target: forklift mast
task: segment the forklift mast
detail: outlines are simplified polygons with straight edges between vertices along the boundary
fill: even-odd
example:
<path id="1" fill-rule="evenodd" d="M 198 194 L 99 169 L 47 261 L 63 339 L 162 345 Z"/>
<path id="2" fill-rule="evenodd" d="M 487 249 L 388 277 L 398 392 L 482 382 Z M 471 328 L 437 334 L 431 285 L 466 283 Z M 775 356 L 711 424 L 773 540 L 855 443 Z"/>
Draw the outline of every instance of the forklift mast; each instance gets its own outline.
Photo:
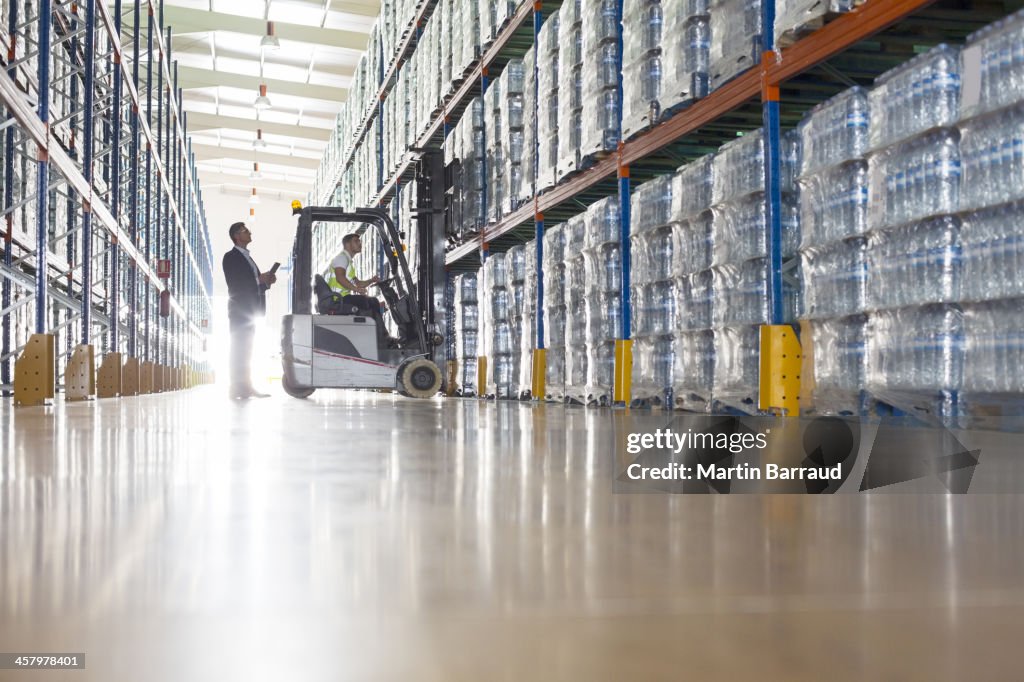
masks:
<path id="1" fill-rule="evenodd" d="M 444 156 L 441 149 L 420 149 L 420 157 L 416 166 L 416 206 L 414 211 L 419 270 L 416 283 L 417 299 L 421 302 L 426 330 L 445 339 L 448 335 L 445 299 L 446 285 L 445 247 L 446 234 L 445 219 L 446 190 Z"/>

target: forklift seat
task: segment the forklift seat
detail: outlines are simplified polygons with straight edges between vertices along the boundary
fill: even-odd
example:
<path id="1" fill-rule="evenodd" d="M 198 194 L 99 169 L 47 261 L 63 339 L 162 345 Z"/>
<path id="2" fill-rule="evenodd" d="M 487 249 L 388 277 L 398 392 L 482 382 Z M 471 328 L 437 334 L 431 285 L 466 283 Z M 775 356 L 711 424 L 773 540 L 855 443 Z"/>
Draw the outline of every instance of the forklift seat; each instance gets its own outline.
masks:
<path id="1" fill-rule="evenodd" d="M 329 315 L 358 315 L 369 316 L 368 312 L 352 304 L 344 303 L 341 294 L 332 290 L 322 275 L 315 275 L 313 287 L 317 302 L 316 306 L 318 314 Z"/>

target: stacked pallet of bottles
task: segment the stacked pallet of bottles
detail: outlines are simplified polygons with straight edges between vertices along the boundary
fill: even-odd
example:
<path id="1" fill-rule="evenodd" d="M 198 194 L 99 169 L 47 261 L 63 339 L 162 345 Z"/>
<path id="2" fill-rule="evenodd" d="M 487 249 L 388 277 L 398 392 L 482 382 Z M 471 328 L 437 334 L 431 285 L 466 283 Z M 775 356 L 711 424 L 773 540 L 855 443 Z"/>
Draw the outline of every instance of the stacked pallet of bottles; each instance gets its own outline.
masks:
<path id="1" fill-rule="evenodd" d="M 519 206 L 532 200 L 535 190 L 535 181 L 539 149 L 537 133 L 536 62 L 536 51 L 532 47 L 523 57 L 524 84 L 521 99 L 523 110 L 521 167 L 520 178 L 513 194 L 508 194 L 508 203 L 512 206 Z"/>
<path id="2" fill-rule="evenodd" d="M 510 319 L 511 367 L 511 384 L 508 397 L 519 398 L 521 346 L 521 341 L 524 331 L 524 315 L 527 293 L 527 284 L 528 256 L 525 245 L 516 245 L 504 254 L 508 273 L 509 283 Z M 533 324 L 532 319 L 529 323 L 531 328 Z"/>
<path id="3" fill-rule="evenodd" d="M 515 4 L 512 0 L 480 0 L 478 9 L 480 41 L 482 47 L 489 46 L 502 28 L 506 25 L 514 12 Z"/>
<path id="4" fill-rule="evenodd" d="M 660 103 L 663 72 L 662 33 L 664 8 L 660 0 L 623 0 L 622 32 L 623 53 L 622 70 L 622 137 L 627 140 L 655 123 L 660 115 Z"/>
<path id="5" fill-rule="evenodd" d="M 708 0 L 673 0 L 662 4 L 663 11 L 662 40 L 662 75 L 658 107 L 663 116 L 706 95 L 708 91 L 709 58 L 711 34 Z"/>
<path id="6" fill-rule="evenodd" d="M 480 28 L 479 19 L 480 3 L 476 0 L 455 0 L 459 6 L 457 11 L 458 23 L 454 25 L 453 66 L 453 77 L 460 80 L 472 66 L 480 54 Z"/>
<path id="7" fill-rule="evenodd" d="M 615 150 L 620 138 L 620 51 L 621 29 L 618 0 L 583 0 L 581 5 L 582 19 L 582 53 L 583 61 L 581 86 L 582 110 L 582 127 L 580 141 L 580 156 L 583 161 Z"/>
<path id="8" fill-rule="evenodd" d="M 502 399 L 512 398 L 516 389 L 518 377 L 515 371 L 518 355 L 518 346 L 513 344 L 512 322 L 514 314 L 509 264 L 506 254 L 492 254 L 482 267 L 484 284 L 481 302 L 485 321 L 482 327 L 485 331 L 485 353 L 488 362 L 486 386 L 487 396 Z"/>
<path id="9" fill-rule="evenodd" d="M 544 397 L 532 395 L 532 371 L 534 350 L 537 346 L 537 328 L 536 324 L 538 275 L 536 247 L 536 240 L 532 240 L 523 245 L 523 280 L 521 284 L 521 301 L 517 301 L 517 309 L 518 317 L 514 326 L 519 346 L 518 373 L 518 397 L 525 400 Z M 517 293 L 513 298 L 519 298 Z"/>
<path id="10" fill-rule="evenodd" d="M 554 185 L 556 181 L 559 152 L 559 43 L 560 37 L 559 26 L 561 10 L 555 10 L 545 21 L 538 34 L 536 59 L 537 73 L 537 130 L 538 152 L 536 172 L 536 191 L 540 192 Z M 533 197 L 523 197 L 524 201 Z"/>
<path id="11" fill-rule="evenodd" d="M 955 418 L 957 392 L 961 388 L 963 360 L 963 312 L 959 305 L 961 220 L 955 215 L 960 210 L 961 174 L 960 134 L 955 126 L 959 115 L 960 61 L 957 49 L 942 45 L 877 78 L 872 94 L 869 133 L 869 192 L 866 308 L 871 311 L 865 335 L 867 348 L 866 385 L 874 396 L 899 408 L 919 408 L 943 418 Z"/>
<path id="12" fill-rule="evenodd" d="M 545 399 L 561 402 L 565 396 L 566 372 L 566 358 L 567 290 L 568 276 L 565 263 L 567 223 L 547 229 L 544 235 L 543 249 L 544 325 L 544 342 L 546 350 Z"/>
<path id="13" fill-rule="evenodd" d="M 758 129 L 724 145 L 714 157 L 713 166 L 712 283 L 713 301 L 713 326 L 715 330 L 715 358 L 713 400 L 719 407 L 749 413 L 758 412 L 760 326 L 770 322 L 769 303 L 770 271 L 767 240 L 768 230 L 767 204 L 764 192 L 765 143 L 762 131 Z M 782 180 L 782 252 L 784 260 L 795 256 L 799 243 L 799 228 L 793 184 L 798 140 L 790 133 L 783 139 Z M 793 322 L 799 290 L 788 277 L 783 286 L 784 322 Z"/>
<path id="14" fill-rule="evenodd" d="M 674 277 L 673 380 L 673 407 L 690 411 L 707 411 L 711 405 L 715 351 L 712 308 L 713 213 L 711 209 L 713 182 L 713 156 L 708 154 L 679 169 L 673 177 L 671 219 L 673 224 L 672 271 Z"/>
<path id="15" fill-rule="evenodd" d="M 454 355 L 457 365 L 456 383 L 454 390 L 457 395 L 472 396 L 476 394 L 479 350 L 478 345 L 480 321 L 477 287 L 477 274 L 472 273 L 460 275 L 454 278 Z"/>
<path id="16" fill-rule="evenodd" d="M 587 398 L 588 356 L 587 351 L 587 324 L 586 259 L 585 252 L 587 227 L 586 214 L 581 214 L 571 218 L 563 225 L 564 239 L 565 303 L 566 308 L 565 329 L 565 358 L 564 397 L 567 402 L 586 404 Z"/>
<path id="17" fill-rule="evenodd" d="M 507 64 L 498 81 L 501 112 L 496 117 L 498 129 L 495 133 L 499 150 L 497 158 L 501 165 L 489 170 L 496 183 L 492 179 L 491 190 L 497 189 L 498 215 L 503 216 L 513 212 L 520 204 L 520 196 L 524 178 L 523 165 L 525 155 L 524 136 L 525 115 L 524 102 L 524 90 L 527 83 L 525 63 L 519 59 L 513 59 Z M 531 67 L 530 72 L 530 88 L 532 94 L 532 81 L 533 71 Z M 528 154 L 532 160 L 534 151 L 531 147 Z M 488 138 L 493 134 L 488 127 Z"/>
<path id="18" fill-rule="evenodd" d="M 451 234 L 455 241 L 461 242 L 477 234 L 486 221 L 486 207 L 484 203 L 486 179 L 484 175 L 486 166 L 483 121 L 483 99 L 476 97 L 467 105 L 466 112 L 447 139 L 445 145 L 451 143 L 451 161 L 458 162 L 454 180 L 454 192 L 453 203 L 455 207 L 452 223 Z"/>
<path id="19" fill-rule="evenodd" d="M 1024 13 L 1018 13 L 969 37 L 964 53 L 964 82 L 978 83 L 977 92 L 965 90 L 960 124 L 963 171 L 961 206 L 965 210 L 961 231 L 962 266 L 961 289 L 965 330 L 963 384 L 969 426 L 989 415 L 996 417 L 1021 417 L 1020 395 L 1024 394 L 1024 286 L 1019 275 L 1024 258 L 1024 167 L 1024 56 L 1019 48 L 1024 42 Z"/>
<path id="20" fill-rule="evenodd" d="M 614 377 L 615 340 L 620 337 L 622 263 L 621 258 L 621 227 L 618 197 L 612 196 L 592 204 L 585 213 L 584 279 L 587 363 L 587 377 L 585 403 L 589 405 L 607 405 L 611 403 Z"/>
<path id="21" fill-rule="evenodd" d="M 855 414 L 863 409 L 865 370 L 864 337 L 866 326 L 867 245 L 868 165 L 865 156 L 868 147 L 869 95 L 864 88 L 854 87 L 812 109 L 798 126 L 802 151 L 798 183 L 800 204 L 802 297 L 801 337 L 805 350 L 804 393 L 800 407 L 802 412 L 825 414 Z"/>
<path id="22" fill-rule="evenodd" d="M 711 35 L 709 54 L 709 90 L 716 90 L 739 74 L 760 63 L 760 57 L 762 50 L 762 15 L 761 0 L 711 0 L 709 8 Z"/>
<path id="23" fill-rule="evenodd" d="M 580 150 L 583 126 L 582 96 L 583 70 L 583 33 L 581 9 L 582 0 L 566 0 L 561 7 L 559 24 L 558 85 L 558 143 L 556 180 L 560 181 L 580 169 Z"/>
<path id="24" fill-rule="evenodd" d="M 665 175 L 640 185 L 632 194 L 630 232 L 632 261 L 630 289 L 633 348 L 632 395 L 634 404 L 662 406 L 667 405 L 672 387 L 674 318 L 673 243 L 673 225 L 671 220 L 673 200 L 673 176 Z"/>

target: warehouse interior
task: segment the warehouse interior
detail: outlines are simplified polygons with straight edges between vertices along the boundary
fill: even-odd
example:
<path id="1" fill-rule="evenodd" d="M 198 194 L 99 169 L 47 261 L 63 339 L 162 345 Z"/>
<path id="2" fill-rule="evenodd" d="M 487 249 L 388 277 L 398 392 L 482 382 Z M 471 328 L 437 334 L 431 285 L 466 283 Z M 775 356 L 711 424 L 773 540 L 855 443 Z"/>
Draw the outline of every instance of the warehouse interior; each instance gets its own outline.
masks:
<path id="1" fill-rule="evenodd" d="M 0 323 L 0 680 L 342 680 L 1015 679 L 1024 581 L 1024 480 L 1019 462 L 1024 398 L 1024 2 L 999 0 L 0 0 Z M 238 297 L 227 266 L 241 221 L 253 239 L 245 253 L 267 301 L 252 325 L 251 391 L 236 391 Z M 668 431 L 730 436 L 722 453 L 660 440 Z M 770 468 L 804 472 L 793 481 L 760 480 Z M 734 449 L 733 435 L 766 444 Z"/>

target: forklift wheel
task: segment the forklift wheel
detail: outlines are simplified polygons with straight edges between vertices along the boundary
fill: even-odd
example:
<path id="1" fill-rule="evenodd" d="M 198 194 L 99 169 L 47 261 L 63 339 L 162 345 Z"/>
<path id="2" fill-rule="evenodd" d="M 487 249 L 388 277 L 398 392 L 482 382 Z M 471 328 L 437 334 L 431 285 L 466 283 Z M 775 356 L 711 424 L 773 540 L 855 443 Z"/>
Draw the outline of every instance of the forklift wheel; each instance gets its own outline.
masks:
<path id="1" fill-rule="evenodd" d="M 307 398 L 314 393 L 315 388 L 293 386 L 289 381 L 286 374 L 282 376 L 282 387 L 289 396 L 300 399 L 304 399 Z"/>
<path id="2" fill-rule="evenodd" d="M 442 378 L 441 372 L 435 363 L 425 358 L 417 358 L 405 364 L 399 370 L 398 377 L 399 391 L 405 395 L 416 398 L 429 398 L 436 394 L 441 388 Z"/>

